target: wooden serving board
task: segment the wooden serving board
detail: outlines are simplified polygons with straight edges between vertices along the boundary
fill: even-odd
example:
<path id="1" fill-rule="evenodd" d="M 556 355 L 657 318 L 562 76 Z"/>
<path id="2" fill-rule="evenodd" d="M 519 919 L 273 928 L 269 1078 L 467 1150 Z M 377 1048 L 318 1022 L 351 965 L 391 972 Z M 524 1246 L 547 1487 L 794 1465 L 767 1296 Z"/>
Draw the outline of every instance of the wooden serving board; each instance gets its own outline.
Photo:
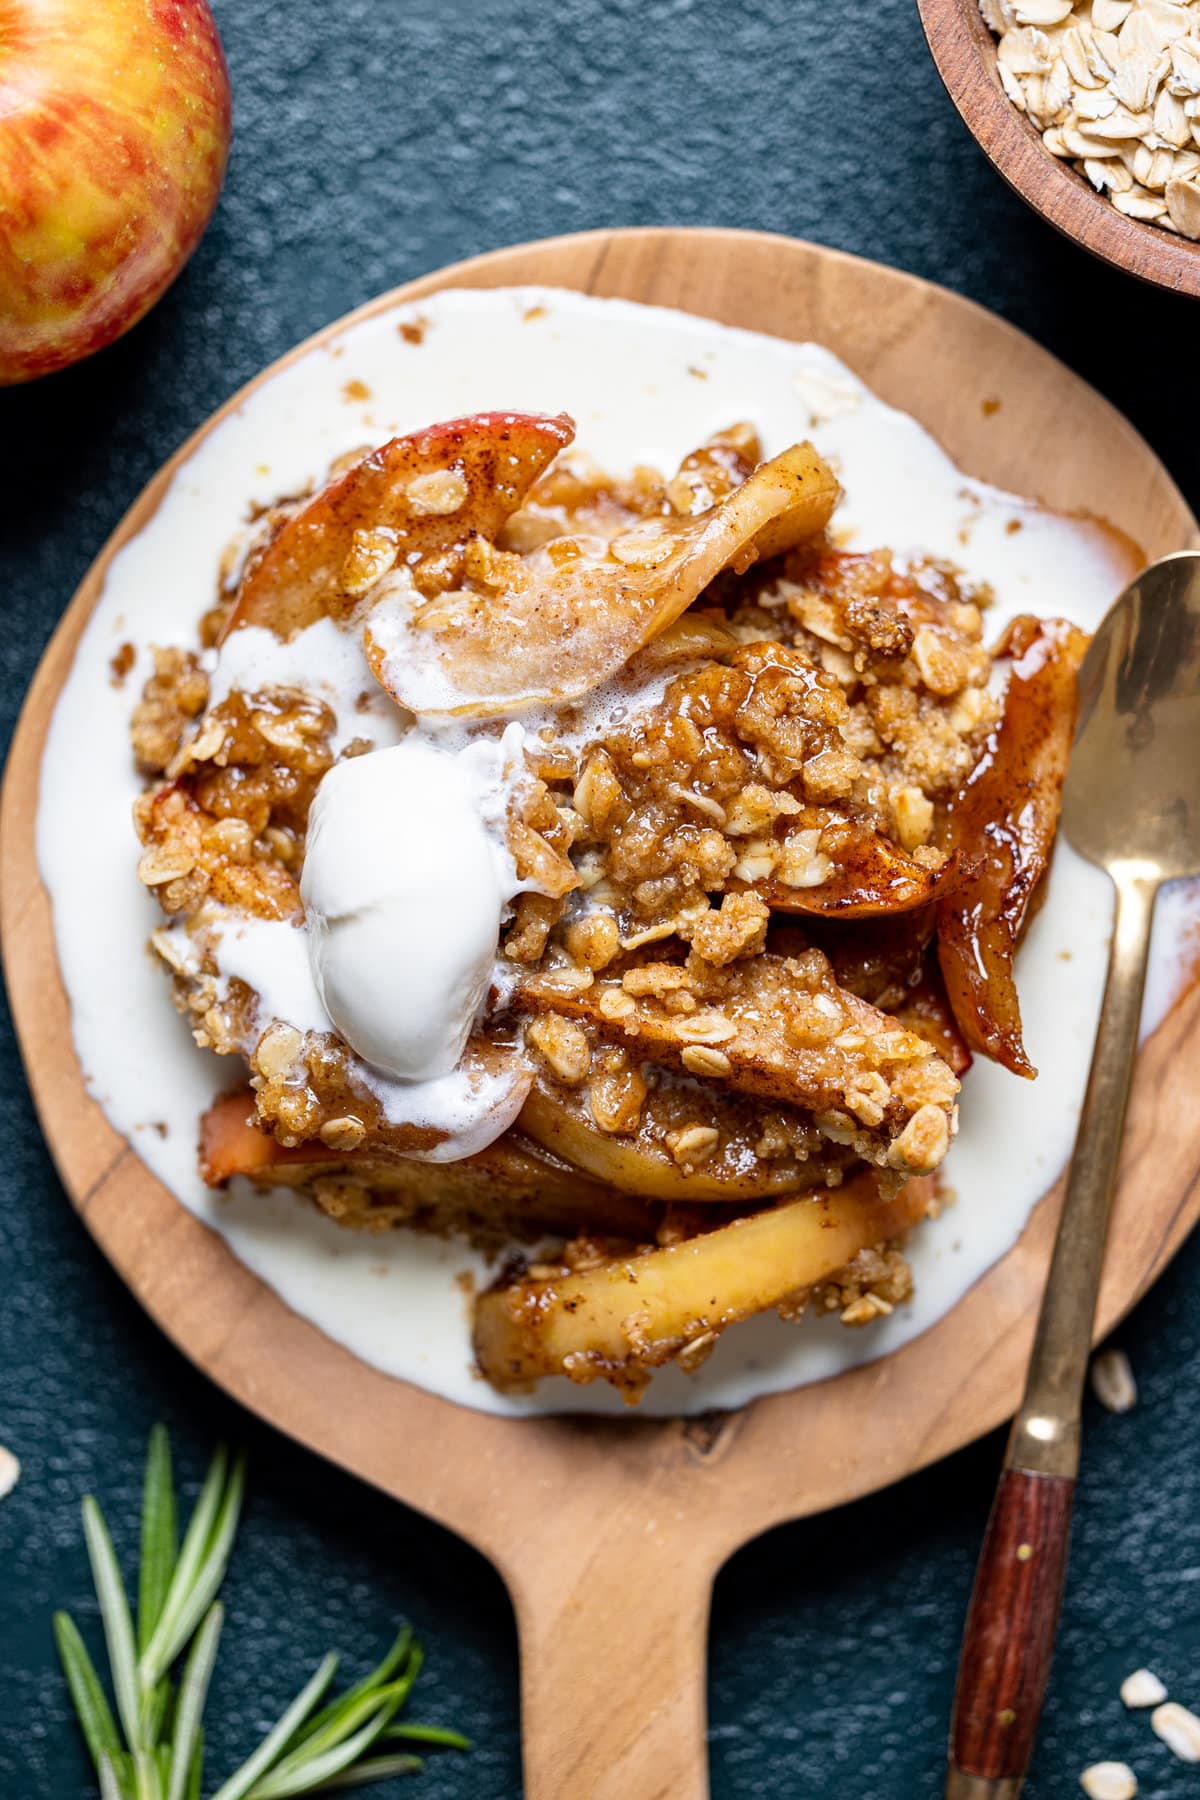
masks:
<path id="1" fill-rule="evenodd" d="M 90 571 L 52 641 L 29 694 L 12 747 L 0 816 L 0 913 L 11 1003 L 40 1117 L 65 1185 L 98 1243 L 153 1317 L 200 1369 L 276 1427 L 463 1535 L 494 1561 L 513 1593 L 522 1653 L 526 1790 L 529 1800 L 701 1800 L 707 1792 L 704 1703 L 706 1617 L 714 1572 L 739 1544 L 778 1522 L 834 1506 L 899 1479 L 995 1426 L 1015 1409 L 1053 1227 L 1059 1190 L 1045 1197 L 1016 1247 L 934 1329 L 883 1361 L 726 1415 L 685 1420 L 505 1419 L 462 1409 L 368 1367 L 289 1310 L 154 1178 L 88 1095 L 77 1064 L 34 838 L 40 760 L 51 711 L 112 556 L 151 516 L 192 441 L 149 484 Z M 845 255 L 772 236 L 724 231 L 644 231 L 590 234 L 493 253 L 414 283 L 362 310 L 367 313 L 447 287 L 543 283 L 684 308 L 719 321 L 827 344 L 887 400 L 917 416 L 967 471 L 1060 508 L 1088 510 L 1130 534 L 1150 558 L 1199 540 L 1195 518 L 1150 449 L 1103 399 L 1014 328 L 943 289 Z M 1200 1039 L 1200 990 L 1192 989 L 1142 1050 L 1098 1320 L 1102 1333 L 1143 1293 L 1200 1215 L 1200 1114 L 1190 1094 Z"/>

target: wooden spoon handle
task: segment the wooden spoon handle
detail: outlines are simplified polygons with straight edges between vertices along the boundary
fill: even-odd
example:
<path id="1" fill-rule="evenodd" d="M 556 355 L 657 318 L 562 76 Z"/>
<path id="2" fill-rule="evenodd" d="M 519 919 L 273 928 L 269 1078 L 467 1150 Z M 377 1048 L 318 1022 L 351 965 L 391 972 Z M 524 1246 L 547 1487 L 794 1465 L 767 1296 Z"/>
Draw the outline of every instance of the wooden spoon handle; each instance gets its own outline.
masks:
<path id="1" fill-rule="evenodd" d="M 1019 1791 L 1030 1759 L 1050 1670 L 1066 1566 L 1074 1483 L 1071 1477 L 1006 1470 L 1001 1478 L 983 1543 L 965 1627 L 952 1725 L 946 1800 L 1011 1800 Z"/>
<path id="2" fill-rule="evenodd" d="M 588 1546 L 576 1542 L 576 1557 L 564 1558 L 562 1541 L 547 1550 L 546 1567 L 512 1583 L 521 1650 L 525 1800 L 706 1800 L 709 1793 L 705 1731 L 706 1638 L 713 1569 L 684 1542 L 662 1542 L 652 1519 L 641 1518 L 635 1526 Z"/>
<path id="3" fill-rule="evenodd" d="M 1030 1362 L 1025 1393 L 1006 1451 L 1006 1461 L 983 1545 L 965 1629 L 951 1737 L 946 1800 L 1015 1800 L 1028 1766 L 1048 1677 L 1059 1615 L 1080 1439 L 1080 1407 L 1138 1030 L 1157 881 L 1137 864 L 1111 866 L 1117 899 L 1107 981 L 1083 1106 Z"/>

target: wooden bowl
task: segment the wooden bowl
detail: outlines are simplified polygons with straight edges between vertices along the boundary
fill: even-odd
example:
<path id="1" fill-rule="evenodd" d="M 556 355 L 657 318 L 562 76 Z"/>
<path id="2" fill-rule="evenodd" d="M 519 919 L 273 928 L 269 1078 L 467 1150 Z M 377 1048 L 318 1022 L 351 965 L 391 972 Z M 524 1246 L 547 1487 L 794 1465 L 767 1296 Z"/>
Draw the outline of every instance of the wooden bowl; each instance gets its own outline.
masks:
<path id="1" fill-rule="evenodd" d="M 1070 164 L 1047 151 L 1036 128 L 1005 95 L 997 71 L 997 40 L 982 19 L 977 0 L 917 0 L 932 56 L 958 112 L 995 168 L 1025 201 L 1054 227 L 1107 262 L 1147 281 L 1185 294 L 1200 295 L 1200 244 L 1158 227 L 1125 217 Z"/>
<path id="2" fill-rule="evenodd" d="M 279 1429 L 462 1534 L 496 1563 L 511 1590 L 519 1623 L 527 1800 L 702 1800 L 707 1791 L 704 1737 L 705 1631 L 713 1576 L 734 1549 L 771 1525 L 836 1505 L 900 1479 L 992 1428 L 1015 1410 L 1054 1226 L 1058 1188 L 1040 1203 L 1019 1242 L 936 1327 L 888 1358 L 732 1413 L 686 1420 L 512 1419 L 465 1410 L 365 1365 L 293 1312 L 152 1176 L 88 1093 L 77 1062 L 34 841 L 40 760 L 53 707 L 112 557 L 153 515 L 177 466 L 246 395 L 236 395 L 150 482 L 92 568 L 60 625 L 31 688 L 12 746 L 0 816 L 0 915 L 11 1004 L 40 1118 L 65 1185 L 93 1236 L 152 1316 L 199 1368 Z M 420 280 L 362 309 L 368 314 L 448 287 L 542 283 L 683 308 L 718 321 L 827 344 L 887 400 L 917 416 L 968 472 L 1067 509 L 1091 510 L 1135 537 L 1152 557 L 1197 541 L 1197 522 L 1151 449 L 1098 394 L 1012 326 L 942 289 L 854 257 L 775 237 L 721 230 L 595 233 L 497 252 Z M 1200 1041 L 1200 988 L 1193 986 L 1141 1050 L 1096 1326 L 1102 1334 L 1141 1296 L 1200 1216 L 1200 1110 L 1192 1103 L 1192 1070 Z"/>

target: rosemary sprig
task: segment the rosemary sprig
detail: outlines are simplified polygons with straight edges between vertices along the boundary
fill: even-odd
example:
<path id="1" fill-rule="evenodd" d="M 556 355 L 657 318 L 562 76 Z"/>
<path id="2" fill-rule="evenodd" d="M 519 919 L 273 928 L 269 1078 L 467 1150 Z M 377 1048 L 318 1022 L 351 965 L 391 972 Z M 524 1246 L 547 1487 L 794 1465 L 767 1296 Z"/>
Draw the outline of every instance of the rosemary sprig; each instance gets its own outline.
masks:
<path id="1" fill-rule="evenodd" d="M 96 1500 L 87 1495 L 82 1506 L 84 1534 L 103 1627 L 115 1713 L 82 1638 L 69 1613 L 54 1615 L 55 1641 L 83 1736 L 97 1773 L 101 1800 L 202 1800 L 204 1744 L 203 1713 L 224 1623 L 224 1609 L 217 1598 L 233 1547 L 244 1494 L 245 1462 L 218 1448 L 181 1541 L 169 1443 L 165 1429 L 156 1425 L 150 1436 L 143 1487 L 136 1625 L 106 1522 Z M 422 1759 L 398 1744 L 467 1750 L 470 1742 L 457 1732 L 435 1726 L 395 1722 L 422 1668 L 422 1650 L 405 1627 L 375 1669 L 341 1695 L 327 1701 L 339 1662 L 328 1655 L 245 1763 L 214 1792 L 211 1800 L 290 1800 L 290 1796 L 331 1793 L 418 1771 Z M 177 1688 L 171 1673 L 183 1661 Z"/>
<path id="2" fill-rule="evenodd" d="M 168 1435 L 159 1424 L 151 1432 L 145 1469 L 141 1526 L 137 1624 L 137 1645 L 139 1656 L 144 1655 L 162 1613 L 178 1557 L 176 1504 Z"/>

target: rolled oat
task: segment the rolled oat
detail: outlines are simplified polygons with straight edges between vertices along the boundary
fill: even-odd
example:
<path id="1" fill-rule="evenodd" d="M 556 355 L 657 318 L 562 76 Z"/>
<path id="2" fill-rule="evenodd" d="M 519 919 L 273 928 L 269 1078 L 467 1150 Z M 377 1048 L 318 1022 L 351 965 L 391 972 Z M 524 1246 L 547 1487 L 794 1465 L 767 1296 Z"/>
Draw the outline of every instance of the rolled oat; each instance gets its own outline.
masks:
<path id="1" fill-rule="evenodd" d="M 21 1466 L 17 1457 L 5 1447 L 0 1446 L 0 1499 L 5 1498 L 15 1487 L 21 1475 Z"/>
<path id="2" fill-rule="evenodd" d="M 1150 1723 L 1155 1733 L 1171 1750 L 1178 1759 L 1189 1763 L 1200 1763 L 1200 1719 L 1192 1712 L 1178 1703 L 1169 1701 L 1158 1706 L 1151 1715 Z"/>
<path id="3" fill-rule="evenodd" d="M 1145 1668 L 1139 1668 L 1125 1678 L 1120 1687 L 1120 1699 L 1129 1710 L 1157 1706 L 1167 1699 L 1167 1688 L 1153 1672 Z"/>
<path id="4" fill-rule="evenodd" d="M 1137 1401 L 1137 1387 L 1129 1360 L 1124 1351 L 1117 1349 L 1107 1349 L 1097 1354 L 1092 1360 L 1090 1372 L 1092 1387 L 1096 1397 L 1108 1411 L 1119 1414 L 1132 1410 Z"/>
<path id="5" fill-rule="evenodd" d="M 1138 1792 L 1137 1780 L 1129 1766 L 1123 1763 L 1108 1761 L 1095 1764 L 1084 1770 L 1080 1776 L 1080 1786 L 1090 1800 L 1134 1800 Z"/>
<path id="6" fill-rule="evenodd" d="M 1030 119 L 1050 154 L 1069 161 L 1123 214 L 1200 241 L 1200 0 L 1009 0 L 980 0 L 982 16 L 998 38 L 998 74 L 1007 97 Z"/>

